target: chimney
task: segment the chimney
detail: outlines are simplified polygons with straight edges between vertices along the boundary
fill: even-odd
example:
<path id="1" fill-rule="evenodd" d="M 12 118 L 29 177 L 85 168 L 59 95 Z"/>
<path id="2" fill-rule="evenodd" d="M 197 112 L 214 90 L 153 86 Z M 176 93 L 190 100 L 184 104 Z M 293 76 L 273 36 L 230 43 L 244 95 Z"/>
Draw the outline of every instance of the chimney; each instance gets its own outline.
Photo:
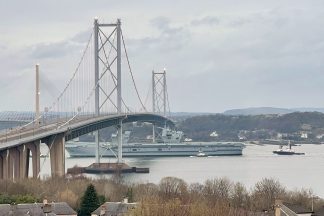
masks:
<path id="1" fill-rule="evenodd" d="M 275 205 L 274 206 L 275 212 L 275 216 L 280 216 L 281 215 L 280 210 L 280 209 L 282 205 L 282 200 L 277 200 L 279 199 L 275 200 Z"/>
<path id="2" fill-rule="evenodd" d="M 51 213 L 52 211 L 52 205 L 50 204 L 48 204 L 48 200 L 46 198 L 43 200 L 43 204 L 42 209 L 45 214 L 47 213 Z M 53 204 L 54 206 L 54 203 Z"/>
<path id="3" fill-rule="evenodd" d="M 106 207 L 104 203 L 101 207 L 100 212 L 100 216 L 105 215 L 106 211 Z"/>

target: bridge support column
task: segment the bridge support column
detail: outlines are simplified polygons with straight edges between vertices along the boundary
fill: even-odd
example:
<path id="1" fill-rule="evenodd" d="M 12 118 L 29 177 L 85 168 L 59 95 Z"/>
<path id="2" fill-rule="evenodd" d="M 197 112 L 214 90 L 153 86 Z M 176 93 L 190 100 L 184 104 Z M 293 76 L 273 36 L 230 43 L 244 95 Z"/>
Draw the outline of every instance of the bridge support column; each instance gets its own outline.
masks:
<path id="1" fill-rule="evenodd" d="M 155 143 L 156 142 L 155 135 L 155 128 L 156 130 L 155 125 L 153 122 L 152 127 L 152 142 Z"/>
<path id="2" fill-rule="evenodd" d="M 14 168 L 12 159 L 13 157 L 12 150 L 10 149 L 8 149 L 7 154 L 8 154 L 7 157 L 7 170 L 8 168 L 7 179 L 8 179 L 12 180 L 13 178 L 13 172 Z"/>
<path id="3" fill-rule="evenodd" d="M 55 177 L 63 177 L 65 174 L 65 136 L 62 132 L 62 134 L 59 134 L 52 138 L 55 140 L 51 140 L 49 144 L 50 154 L 51 168 L 51 172 L 52 178 Z"/>
<path id="4" fill-rule="evenodd" d="M 20 178 L 20 158 L 19 151 L 16 147 L 14 148 L 9 149 L 9 179 L 11 179 L 15 180 Z"/>
<path id="5" fill-rule="evenodd" d="M 119 125 L 117 127 L 118 130 L 117 135 L 118 151 L 118 154 L 117 163 L 123 163 L 122 156 L 122 152 L 123 136 L 122 121 L 121 119 L 119 122 Z"/>
<path id="6" fill-rule="evenodd" d="M 1 152 L 0 155 L 0 180 L 3 179 L 3 158 Z"/>
<path id="7" fill-rule="evenodd" d="M 2 158 L 2 168 L 1 166 L 2 179 L 7 180 L 9 177 L 9 150 L 5 150 L 0 153 Z"/>
<path id="8" fill-rule="evenodd" d="M 19 149 L 19 154 L 20 168 L 19 173 L 20 171 L 20 177 L 21 179 L 28 178 L 29 165 L 30 153 L 30 149 L 27 148 L 26 145 L 21 145 L 23 146 L 19 146 L 18 151 Z"/>
<path id="9" fill-rule="evenodd" d="M 37 141 L 30 143 L 26 144 L 25 147 L 27 149 L 26 156 L 26 168 L 27 166 L 26 172 L 27 177 L 29 173 L 29 165 L 30 151 L 32 154 L 32 162 L 33 174 L 33 178 L 38 178 L 40 170 L 40 140 L 37 140 Z"/>

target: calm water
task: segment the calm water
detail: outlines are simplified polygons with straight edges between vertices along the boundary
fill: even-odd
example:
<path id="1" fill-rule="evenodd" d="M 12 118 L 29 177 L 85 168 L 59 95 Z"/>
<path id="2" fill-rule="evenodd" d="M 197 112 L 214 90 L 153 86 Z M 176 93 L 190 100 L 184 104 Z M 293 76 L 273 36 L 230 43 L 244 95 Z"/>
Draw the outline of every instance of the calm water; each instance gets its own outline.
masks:
<path id="1" fill-rule="evenodd" d="M 203 183 L 207 179 L 219 177 L 227 177 L 234 181 L 239 181 L 243 183 L 249 188 L 264 177 L 272 177 L 276 178 L 289 189 L 299 188 L 312 188 L 315 194 L 324 198 L 324 145 L 305 145 L 293 147 L 296 152 L 305 152 L 307 155 L 281 156 L 272 154 L 272 151 L 277 149 L 277 146 L 263 146 L 249 145 L 243 151 L 243 156 L 236 156 L 198 157 L 174 157 L 152 158 L 126 158 L 125 161 L 131 166 L 150 167 L 150 174 L 125 174 L 125 180 L 132 182 L 149 182 L 158 183 L 162 177 L 171 176 L 182 178 L 188 183 L 199 182 Z M 75 166 L 73 165 L 87 166 L 94 162 L 94 158 L 70 158 L 66 157 L 66 169 Z M 50 160 L 41 158 L 41 176 L 49 175 L 50 171 Z M 101 162 L 114 162 L 114 159 L 104 158 Z"/>

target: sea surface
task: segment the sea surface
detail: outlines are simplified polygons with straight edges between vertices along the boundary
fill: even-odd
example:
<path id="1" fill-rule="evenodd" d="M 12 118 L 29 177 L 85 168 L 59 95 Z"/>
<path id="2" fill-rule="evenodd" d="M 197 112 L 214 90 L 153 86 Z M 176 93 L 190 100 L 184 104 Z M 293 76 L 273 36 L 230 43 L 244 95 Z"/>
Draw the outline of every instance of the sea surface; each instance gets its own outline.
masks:
<path id="1" fill-rule="evenodd" d="M 149 158 L 124 158 L 125 162 L 131 166 L 146 167 L 150 168 L 150 174 L 124 174 L 125 181 L 130 182 L 147 182 L 158 183 L 163 177 L 170 176 L 182 178 L 188 183 L 198 182 L 202 183 L 208 179 L 222 177 L 226 177 L 233 181 L 244 183 L 248 189 L 263 178 L 269 177 L 277 179 L 288 189 L 302 189 L 300 188 L 312 189 L 315 195 L 324 198 L 324 145 L 305 144 L 293 147 L 296 152 L 305 152 L 305 155 L 275 155 L 271 152 L 279 147 L 272 145 L 247 145 L 243 152 L 243 156 L 226 156 L 204 157 L 171 157 Z M 95 158 L 69 158 L 67 152 L 66 163 L 66 169 L 76 165 L 81 166 L 87 166 L 94 162 Z M 50 162 L 49 158 L 41 158 L 41 176 L 44 177 L 50 175 Z M 114 158 L 103 158 L 101 162 L 115 162 Z M 88 175 L 94 178 L 103 177 L 100 175 Z M 47 151 L 44 147 L 40 149 L 43 153 Z M 104 176 L 109 178 L 109 175 Z"/>

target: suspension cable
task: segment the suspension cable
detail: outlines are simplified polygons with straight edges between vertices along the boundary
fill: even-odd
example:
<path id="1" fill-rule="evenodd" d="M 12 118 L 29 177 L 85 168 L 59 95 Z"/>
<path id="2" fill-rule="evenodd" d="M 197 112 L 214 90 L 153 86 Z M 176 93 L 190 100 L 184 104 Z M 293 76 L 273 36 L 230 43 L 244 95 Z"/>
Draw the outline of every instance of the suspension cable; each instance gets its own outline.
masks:
<path id="1" fill-rule="evenodd" d="M 76 75 L 76 74 L 80 67 L 86 54 L 86 50 L 87 51 L 92 38 L 93 33 L 92 32 L 87 42 L 87 44 L 85 50 L 84 50 L 81 58 L 79 62 L 75 71 L 72 76 L 68 82 L 66 86 L 62 92 L 59 96 L 58 98 L 59 98 L 64 94 L 66 90 L 69 86 Z"/>
<path id="2" fill-rule="evenodd" d="M 152 85 L 149 85 L 149 86 L 144 102 L 144 104 L 147 105 L 148 99 L 150 95 L 151 92 L 151 90 L 153 95 L 153 90 L 151 89 L 152 87 Z"/>
<path id="3" fill-rule="evenodd" d="M 123 45 L 126 57 L 129 70 L 129 72 L 130 72 L 134 87 L 138 98 L 144 111 L 147 111 L 142 101 L 138 91 L 137 86 L 136 86 L 134 77 L 132 71 L 129 60 L 128 55 L 126 48 L 126 47 L 123 34 L 121 29 L 121 33 Z"/>
<path id="4" fill-rule="evenodd" d="M 167 104 L 168 108 L 169 116 L 171 116 L 171 112 L 169 100 L 169 97 L 167 83 L 166 85 L 166 94 Z"/>
<path id="5" fill-rule="evenodd" d="M 68 82 L 66 86 L 60 94 L 48 109 L 49 111 L 54 108 L 56 104 L 58 104 L 60 99 L 67 90 L 79 70 L 79 69 L 89 47 L 89 45 L 91 41 L 93 33 L 92 32 L 87 42 L 86 48 L 84 50 L 81 58 L 72 76 Z M 19 128 L 17 128 L 18 130 L 22 128 L 26 127 L 32 124 L 37 121 L 43 117 L 43 114 L 38 117 L 40 118 L 35 119 L 32 121 L 24 125 Z"/>

